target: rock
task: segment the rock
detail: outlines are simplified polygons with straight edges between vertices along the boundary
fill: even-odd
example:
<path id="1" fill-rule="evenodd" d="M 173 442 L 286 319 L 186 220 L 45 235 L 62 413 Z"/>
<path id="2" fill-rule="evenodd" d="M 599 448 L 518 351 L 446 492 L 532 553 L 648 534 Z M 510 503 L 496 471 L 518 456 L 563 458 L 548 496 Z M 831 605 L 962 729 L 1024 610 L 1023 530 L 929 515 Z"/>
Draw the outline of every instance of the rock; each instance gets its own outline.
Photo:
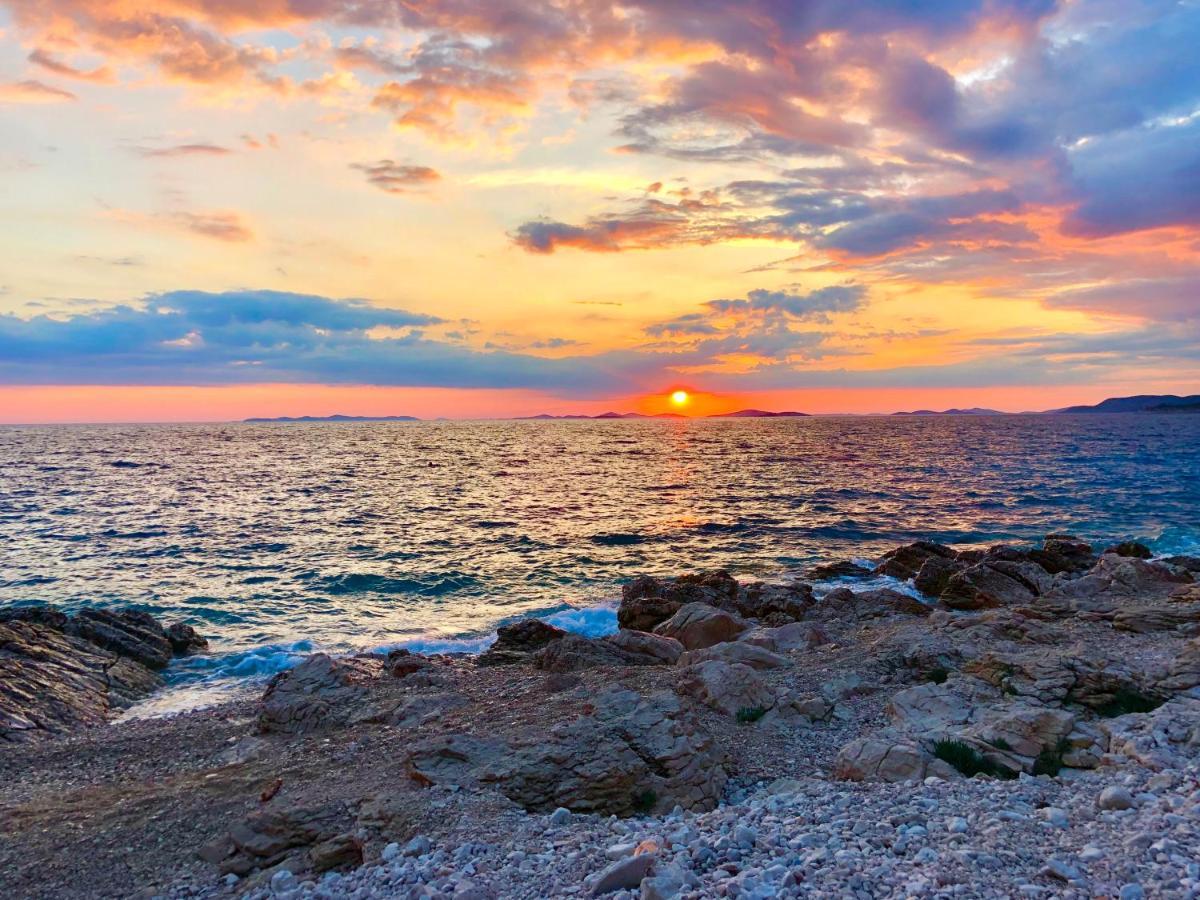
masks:
<path id="1" fill-rule="evenodd" d="M 483 653 L 476 658 L 477 664 L 485 666 L 513 664 L 527 661 L 530 655 L 566 635 L 566 631 L 536 619 L 526 619 L 508 625 L 500 626 L 497 630 L 497 640 Z"/>
<path id="2" fill-rule="evenodd" d="M 1151 550 L 1143 544 L 1135 541 L 1123 541 L 1104 550 L 1103 554 L 1112 554 L 1124 557 L 1131 557 L 1145 560 L 1149 560 L 1153 555 Z"/>
<path id="3" fill-rule="evenodd" d="M 733 716 L 744 710 L 769 710 L 775 703 L 775 696 L 765 681 L 751 667 L 740 664 L 732 664 L 718 660 L 709 660 L 686 668 L 682 672 L 677 688 L 680 693 L 694 698 L 717 710 Z"/>
<path id="4" fill-rule="evenodd" d="M 334 659 L 325 654 L 316 654 L 307 658 L 293 669 L 279 673 L 271 679 L 260 703 L 257 728 L 262 732 L 303 733 L 343 725 L 350 721 L 358 711 L 357 706 L 367 694 L 367 685 L 382 674 L 379 659 L 356 657 Z"/>
<path id="5" fill-rule="evenodd" d="M 653 631 L 657 625 L 671 617 L 685 604 L 699 602 L 718 607 L 736 601 L 739 589 L 737 581 L 725 571 L 680 576 L 674 579 L 661 579 L 650 576 L 640 576 L 622 587 L 622 601 L 618 610 L 618 622 L 621 628 L 639 631 Z"/>
<path id="6" fill-rule="evenodd" d="M 1040 809 L 1039 812 L 1042 818 L 1049 824 L 1054 827 L 1061 828 L 1066 828 L 1070 825 L 1068 814 L 1064 809 L 1058 807 L 1048 806 Z"/>
<path id="7" fill-rule="evenodd" d="M 663 691 L 644 698 L 631 691 L 614 689 L 595 698 L 593 714 L 581 716 L 521 745 L 458 734 L 442 735 L 412 747 L 405 762 L 411 777 L 422 783 L 490 784 L 528 810 L 543 813 L 562 807 L 576 812 L 627 815 L 637 812 L 665 811 L 679 805 L 686 809 L 711 809 L 716 803 L 727 778 L 724 756 L 674 695 Z"/>
<path id="8" fill-rule="evenodd" d="M 749 624 L 739 616 L 703 603 L 693 602 L 683 606 L 669 619 L 654 627 L 654 633 L 676 639 L 688 650 L 701 649 L 715 644 L 734 640 L 749 628 Z"/>
<path id="9" fill-rule="evenodd" d="M 418 857 L 426 855 L 430 853 L 432 849 L 432 842 L 426 835 L 417 835 L 410 840 L 405 846 L 402 851 L 404 856 L 413 857 Z"/>
<path id="10" fill-rule="evenodd" d="M 970 567 L 951 576 L 940 596 L 942 603 L 954 609 L 965 610 L 975 610 L 1027 603 L 1037 596 L 1025 583 L 985 562 Z"/>
<path id="11" fill-rule="evenodd" d="M 1061 616 L 1083 611 L 1102 616 L 1111 616 L 1126 609 L 1131 605 L 1147 605 L 1166 600 L 1175 591 L 1192 581 L 1192 575 L 1184 570 L 1135 558 L 1106 555 L 1101 557 L 1087 574 L 1077 578 L 1065 578 L 1060 576 L 1040 600 L 1038 605 L 1058 609 Z"/>
<path id="12" fill-rule="evenodd" d="M 646 632 L 623 629 L 614 634 L 605 637 L 605 641 L 625 652 L 644 659 L 640 664 L 652 664 L 675 665 L 684 650 L 683 645 L 673 638 Z"/>
<path id="13" fill-rule="evenodd" d="M 0 608 L 0 623 L 19 621 L 46 626 L 52 630 L 63 631 L 68 621 L 68 617 L 55 606 L 44 604 L 37 604 L 25 606 L 13 606 Z"/>
<path id="14" fill-rule="evenodd" d="M 1104 810 L 1123 810 L 1132 808 L 1134 804 L 1133 796 L 1126 788 L 1119 786 L 1109 786 L 1102 790 L 1097 800 L 1097 806 Z"/>
<path id="15" fill-rule="evenodd" d="M 1042 870 L 1042 874 L 1066 882 L 1076 882 L 1081 880 L 1082 876 L 1079 870 L 1059 860 L 1053 859 L 1049 859 Z"/>
<path id="16" fill-rule="evenodd" d="M 880 563 L 874 569 L 875 574 L 886 575 L 903 580 L 914 578 L 929 558 L 934 556 L 950 559 L 956 558 L 956 552 L 947 546 L 927 541 L 918 541 L 891 551 L 883 556 Z"/>
<path id="17" fill-rule="evenodd" d="M 119 656 L 59 627 L 67 622 L 55 609 L 26 607 L 0 622 L 0 742 L 24 742 L 105 724 L 113 712 L 147 696 L 163 683 L 155 672 L 129 658 Z"/>
<path id="18" fill-rule="evenodd" d="M 1200 574 L 1200 557 L 1184 555 L 1176 555 L 1160 560 L 1165 564 L 1187 571 L 1195 575 Z"/>
<path id="19" fill-rule="evenodd" d="M 230 830 L 227 839 L 221 839 L 201 850 L 202 857 L 212 861 L 222 847 L 227 848 L 227 854 L 216 863 L 222 872 L 244 876 L 256 869 L 266 869 L 289 859 L 288 871 L 320 870 L 362 863 L 361 844 L 346 830 L 352 821 L 347 809 L 339 804 L 321 807 L 297 807 L 256 811 Z"/>
<path id="20" fill-rule="evenodd" d="M 894 782 L 923 780 L 927 774 L 941 774 L 940 770 L 930 772 L 931 765 L 938 762 L 916 742 L 908 739 L 881 734 L 874 737 L 855 739 L 840 750 L 833 766 L 835 778 L 854 781 L 875 780 Z"/>
<path id="21" fill-rule="evenodd" d="M 1146 633 L 1173 630 L 1183 625 L 1200 622 L 1200 602 L 1185 603 L 1175 602 L 1120 610 L 1113 616 L 1112 623 L 1114 629 L 1139 633 Z"/>
<path id="22" fill-rule="evenodd" d="M 384 669 L 393 677 L 403 679 L 419 673 L 427 673 L 432 664 L 430 659 L 407 649 L 392 649 L 387 655 Z"/>
<path id="23" fill-rule="evenodd" d="M 849 561 L 839 561 L 834 563 L 816 565 L 807 570 L 806 577 L 812 581 L 823 581 L 848 578 L 864 578 L 872 574 L 870 569 Z"/>
<path id="24" fill-rule="evenodd" d="M 561 673 L 602 666 L 672 665 L 682 652 L 682 645 L 674 639 L 647 633 L 622 631 L 596 640 L 572 633 L 552 642 L 533 655 L 534 666 L 545 671 Z"/>
<path id="25" fill-rule="evenodd" d="M 1149 713 L 1132 713 L 1098 721 L 1096 726 L 1107 738 L 1109 753 L 1125 756 L 1153 769 L 1185 768 L 1200 758 L 1200 699 L 1186 696 L 1175 697 Z"/>
<path id="26" fill-rule="evenodd" d="M 568 824 L 571 820 L 571 811 L 565 808 L 559 806 L 549 818 L 549 824 L 556 827 Z"/>
<path id="27" fill-rule="evenodd" d="M 166 667 L 172 656 L 172 647 L 162 626 L 147 613 L 131 610 L 117 612 L 103 609 L 85 609 L 67 622 L 64 632 L 121 656 L 127 657 L 152 670 L 159 670 Z"/>
<path id="28" fill-rule="evenodd" d="M 914 586 L 924 594 L 931 597 L 939 597 L 948 585 L 951 578 L 969 567 L 968 563 L 956 559 L 935 555 L 927 558 L 913 579 Z"/>
<path id="29" fill-rule="evenodd" d="M 678 665 L 689 666 L 712 660 L 718 660 L 731 664 L 741 664 L 760 670 L 786 667 L 789 663 L 788 659 L 757 645 L 739 640 L 732 642 L 725 642 L 702 649 L 684 652 L 678 659 Z"/>
<path id="30" fill-rule="evenodd" d="M 753 628 L 743 633 L 738 637 L 738 641 L 752 644 L 773 651 L 805 650 L 828 644 L 832 641 L 820 625 L 810 622 L 797 622 L 769 628 L 758 627 Z"/>
<path id="31" fill-rule="evenodd" d="M 887 588 L 869 591 L 853 592 L 846 588 L 838 588 L 825 595 L 811 615 L 823 621 L 834 622 L 850 619 L 880 618 L 898 614 L 928 616 L 933 609 L 910 595 Z"/>
<path id="32" fill-rule="evenodd" d="M 757 619 L 768 625 L 782 625 L 802 619 L 816 602 L 811 586 L 796 582 L 784 585 L 774 585 L 757 582 L 741 587 L 735 598 L 724 603 L 721 608 L 737 613 L 744 617 Z"/>
<path id="33" fill-rule="evenodd" d="M 590 892 L 592 896 L 599 896 L 621 890 L 632 890 L 639 887 L 643 879 L 648 875 L 656 860 L 656 855 L 648 853 L 619 860 L 611 864 L 598 875 L 592 885 Z"/>
<path id="34" fill-rule="evenodd" d="M 178 656 L 185 656 L 206 651 L 209 646 L 208 641 L 203 637 L 191 626 L 181 622 L 176 622 L 166 629 L 165 634 L 174 654 Z"/>
<path id="35" fill-rule="evenodd" d="M 1046 535 L 1041 549 L 1030 551 L 1028 557 L 1051 574 L 1066 573 L 1076 573 L 1088 570 L 1095 564 L 1096 558 L 1090 545 L 1073 536 L 1058 534 Z"/>

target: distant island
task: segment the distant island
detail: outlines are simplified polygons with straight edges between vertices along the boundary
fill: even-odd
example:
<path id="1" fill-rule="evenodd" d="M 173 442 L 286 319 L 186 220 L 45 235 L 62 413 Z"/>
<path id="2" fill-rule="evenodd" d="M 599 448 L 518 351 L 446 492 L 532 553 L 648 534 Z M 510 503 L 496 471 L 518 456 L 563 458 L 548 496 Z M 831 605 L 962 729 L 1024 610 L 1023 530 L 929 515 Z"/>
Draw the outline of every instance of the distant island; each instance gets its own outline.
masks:
<path id="1" fill-rule="evenodd" d="M 1148 412 L 1200 412 L 1200 395 L 1179 396 L 1175 395 L 1139 395 L 1127 397 L 1107 399 L 1095 405 L 1078 405 L 1050 411 L 1054 413 L 1067 414 Z"/>
<path id="2" fill-rule="evenodd" d="M 1078 405 L 1040 412 L 1028 412 L 1023 415 L 1145 413 L 1200 413 L 1200 394 L 1183 396 L 1173 395 L 1141 395 L 1106 399 L 1094 405 Z M 731 412 L 694 417 L 672 412 L 653 414 L 609 411 L 597 415 L 575 414 L 540 414 L 513 418 L 522 421 L 571 420 L 633 420 L 706 418 L 710 419 L 789 418 L 810 417 L 808 413 L 796 411 L 772 411 L 755 408 L 747 408 Z M 421 421 L 420 417 L 399 415 L 359 416 L 337 414 L 329 416 L 259 417 L 243 419 L 247 423 L 395 422 L 400 421 Z M 1002 416 L 1015 414 L 989 408 L 971 407 L 940 410 L 922 409 L 890 413 L 896 417 L 933 416 Z"/>
<path id="3" fill-rule="evenodd" d="M 244 423 L 308 423 L 331 422 L 376 422 L 399 421 L 420 421 L 419 417 L 409 416 L 356 416 L 335 414 L 329 416 L 271 417 L 256 417 L 244 419 Z"/>
<path id="4" fill-rule="evenodd" d="M 750 408 L 728 413 L 711 415 L 707 418 L 766 418 L 789 417 L 807 417 L 810 415 L 802 412 L 790 411 L 773 412 Z"/>
<path id="5" fill-rule="evenodd" d="M 1004 412 L 992 409 L 975 407 L 962 409 L 954 408 L 941 411 L 927 410 L 921 410 L 891 413 L 895 416 L 984 416 L 1009 415 Z"/>

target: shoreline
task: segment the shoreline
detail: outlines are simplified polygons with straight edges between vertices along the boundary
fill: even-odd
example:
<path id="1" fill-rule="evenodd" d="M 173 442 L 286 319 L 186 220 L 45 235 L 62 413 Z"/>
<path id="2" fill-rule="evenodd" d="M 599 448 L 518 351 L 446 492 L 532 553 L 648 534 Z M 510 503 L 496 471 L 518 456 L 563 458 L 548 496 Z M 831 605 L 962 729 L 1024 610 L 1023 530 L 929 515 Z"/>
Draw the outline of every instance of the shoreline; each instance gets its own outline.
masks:
<path id="1" fill-rule="evenodd" d="M 583 637 L 528 618 L 501 628 L 497 642 L 482 655 L 360 654 L 332 658 L 319 653 L 272 679 L 264 694 L 165 717 L 65 728 L 58 736 L 0 747 L 0 862 L 21 897 L 96 896 L 72 880 L 80 857 L 115 896 L 507 897 L 606 894 L 643 897 L 816 896 L 847 891 L 875 896 L 1195 896 L 1200 872 L 1186 850 L 1200 840 L 1200 560 L 1146 561 L 1146 548 L 1128 542 L 1103 555 L 1073 539 L 1053 535 L 1039 547 L 960 551 L 922 541 L 887 553 L 872 572 L 842 567 L 849 579 L 816 597 L 809 583 L 740 583 L 720 574 L 636 579 L 625 585 L 617 634 Z M 867 584 L 880 575 L 914 582 L 924 599 Z"/>

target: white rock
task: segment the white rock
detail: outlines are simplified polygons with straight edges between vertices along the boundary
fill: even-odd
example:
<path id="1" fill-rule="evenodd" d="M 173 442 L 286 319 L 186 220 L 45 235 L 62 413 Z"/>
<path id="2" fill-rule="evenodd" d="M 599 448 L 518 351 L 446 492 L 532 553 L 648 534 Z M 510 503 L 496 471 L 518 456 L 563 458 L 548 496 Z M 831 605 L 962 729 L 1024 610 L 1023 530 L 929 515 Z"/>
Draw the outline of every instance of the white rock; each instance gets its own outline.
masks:
<path id="1" fill-rule="evenodd" d="M 1126 788 L 1118 786 L 1108 786 L 1101 792 L 1097 800 L 1098 807 L 1105 810 L 1123 810 L 1131 808 L 1134 804 L 1132 795 Z"/>
<path id="2" fill-rule="evenodd" d="M 401 855 L 401 850 L 400 845 L 395 842 L 391 842 L 384 847 L 381 853 L 381 859 L 387 862 L 391 862 Z"/>
<path id="3" fill-rule="evenodd" d="M 947 831 L 953 834 L 962 834 L 967 832 L 969 827 L 965 818 L 959 817 L 952 817 L 947 822 Z"/>

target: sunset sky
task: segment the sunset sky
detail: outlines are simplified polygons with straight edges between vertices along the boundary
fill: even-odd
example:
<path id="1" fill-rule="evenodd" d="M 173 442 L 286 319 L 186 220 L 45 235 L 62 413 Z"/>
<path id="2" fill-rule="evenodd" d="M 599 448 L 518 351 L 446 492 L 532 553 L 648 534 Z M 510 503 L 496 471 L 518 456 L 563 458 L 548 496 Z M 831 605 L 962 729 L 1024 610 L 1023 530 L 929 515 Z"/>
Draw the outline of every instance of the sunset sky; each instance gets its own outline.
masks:
<path id="1" fill-rule="evenodd" d="M 671 390 L 688 389 L 694 414 L 752 406 L 820 412 L 871 412 L 964 405 L 1036 410 L 1130 393 L 1200 393 L 1200 0 L 862 0 L 559 0 L 0 0 L 0 422 L 191 420 L 330 413 L 480 416 L 667 409 Z"/>

